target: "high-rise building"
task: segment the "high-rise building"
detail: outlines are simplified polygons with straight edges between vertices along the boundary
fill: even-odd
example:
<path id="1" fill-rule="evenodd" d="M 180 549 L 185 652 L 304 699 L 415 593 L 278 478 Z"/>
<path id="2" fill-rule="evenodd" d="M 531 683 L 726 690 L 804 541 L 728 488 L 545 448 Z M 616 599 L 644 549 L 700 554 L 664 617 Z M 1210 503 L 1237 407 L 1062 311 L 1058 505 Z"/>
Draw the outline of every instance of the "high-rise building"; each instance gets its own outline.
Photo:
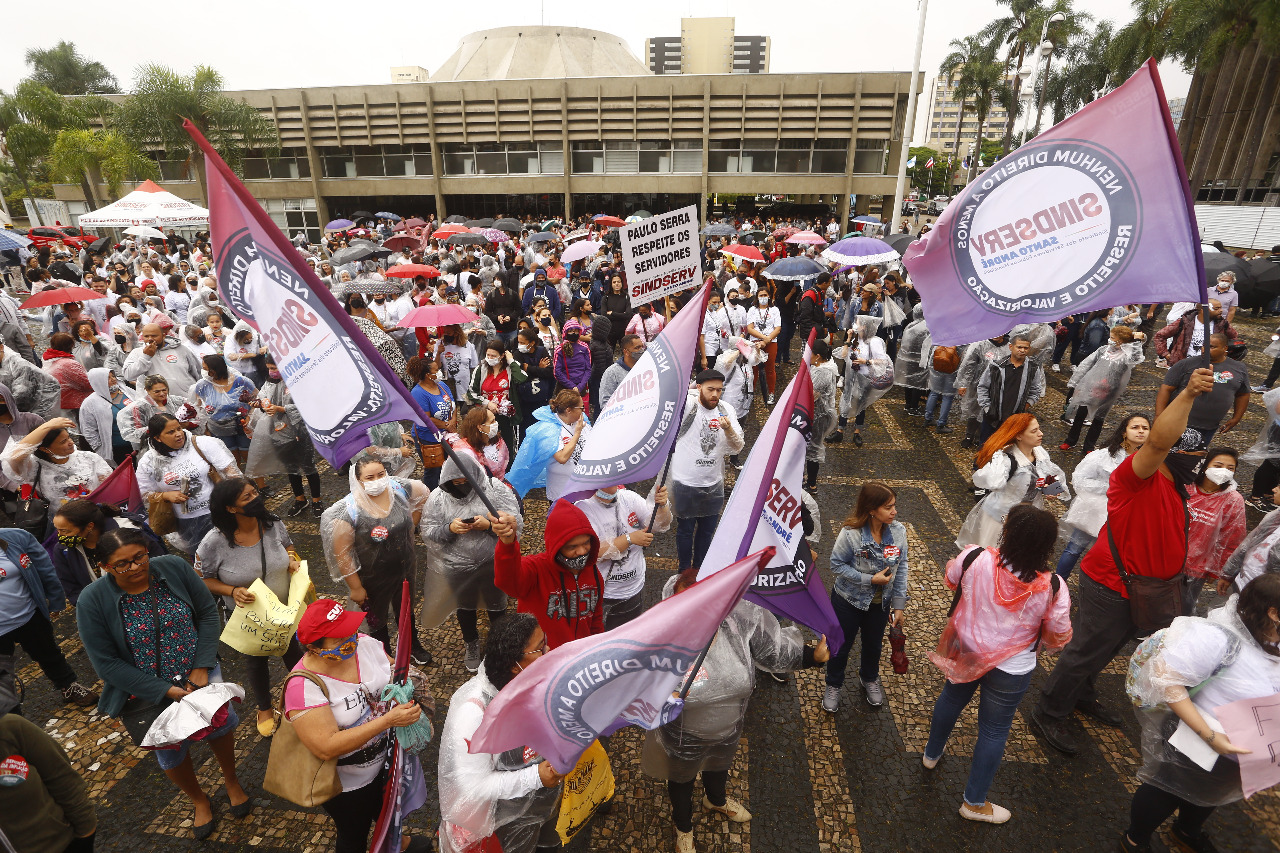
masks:
<path id="1" fill-rule="evenodd" d="M 963 123 L 960 129 L 958 149 L 956 143 L 957 122 L 961 121 L 959 101 L 954 100 L 955 76 L 950 81 L 941 76 L 934 79 L 930 85 L 927 133 L 923 144 L 945 155 L 957 154 L 962 158 L 968 154 L 969 146 L 977 143 L 978 125 L 977 116 L 970 105 L 965 105 Z M 989 139 L 998 139 L 1003 137 L 1008 112 L 994 102 L 984 124 L 983 135 Z"/>
<path id="2" fill-rule="evenodd" d="M 682 18 L 680 37 L 654 37 L 646 40 L 646 56 L 651 72 L 657 74 L 768 73 L 770 38 L 766 36 L 743 36 L 734 34 L 735 19 L 731 17 L 710 18 Z"/>

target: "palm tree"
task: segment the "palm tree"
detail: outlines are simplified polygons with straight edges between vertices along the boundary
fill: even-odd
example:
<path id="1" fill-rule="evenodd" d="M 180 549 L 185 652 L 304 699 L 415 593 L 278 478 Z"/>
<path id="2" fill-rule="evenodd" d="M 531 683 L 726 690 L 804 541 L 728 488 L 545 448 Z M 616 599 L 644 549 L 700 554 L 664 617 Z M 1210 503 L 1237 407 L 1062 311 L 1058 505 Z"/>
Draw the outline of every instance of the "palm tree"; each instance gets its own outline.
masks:
<path id="1" fill-rule="evenodd" d="M 81 56 L 73 42 L 60 41 L 54 47 L 41 49 L 35 48 L 27 50 L 25 60 L 33 69 L 29 79 L 63 95 L 82 95 L 116 93 L 120 91 L 116 78 L 104 65 Z"/>
<path id="2" fill-rule="evenodd" d="M 83 125 L 83 116 L 73 109 L 68 100 L 42 84 L 24 79 L 11 94 L 0 92 L 0 134 L 3 138 L 0 154 L 7 155 L 13 164 L 13 169 L 35 209 L 35 200 L 30 184 L 32 179 L 38 177 L 58 132 L 64 128 Z"/>
<path id="3" fill-rule="evenodd" d="M 1045 58 L 1045 82 L 1050 72 L 1054 55 L 1085 33 L 1085 26 L 1093 22 L 1092 14 L 1077 11 L 1071 8 L 1071 0 L 1056 0 L 1051 6 L 1041 9 L 1038 21 L 1042 28 L 1046 20 L 1051 22 L 1045 31 L 1047 40 L 1053 48 Z M 1040 131 L 1042 113 L 1046 98 L 1046 89 L 1041 87 L 1036 107 L 1036 120 L 1032 135 L 1037 135 Z M 1057 21 L 1052 20 L 1055 15 L 1062 15 L 1061 19 Z"/>
<path id="4" fill-rule="evenodd" d="M 951 99 L 957 106 L 958 111 L 955 136 L 952 148 L 951 156 L 959 156 L 960 138 L 968 100 L 972 94 L 972 79 L 965 76 L 963 70 L 971 62 L 979 61 L 988 55 L 988 47 L 978 36 L 968 36 L 963 39 L 951 40 L 950 45 L 951 51 L 943 60 L 939 68 L 939 76 L 946 78 L 947 86 L 953 89 Z"/>
<path id="5" fill-rule="evenodd" d="M 1009 7 L 1010 14 L 994 20 L 978 34 L 997 54 L 1004 48 L 1004 77 L 1012 77 L 1011 96 L 1000 101 L 1007 111 L 1002 146 L 1006 153 L 1010 150 L 1013 130 L 1019 109 L 1010 108 L 1009 104 L 1020 104 L 1021 72 L 1029 50 L 1034 49 L 1033 39 L 1038 39 L 1042 18 L 1039 13 L 1041 8 L 1040 0 L 998 0 L 1001 4 Z"/>
<path id="6" fill-rule="evenodd" d="M 1050 73 L 1045 83 L 1045 99 L 1051 110 L 1055 124 L 1123 82 L 1133 72 L 1117 73 L 1113 59 L 1115 55 L 1112 23 L 1103 21 L 1093 33 L 1073 39 L 1064 46 L 1061 52 L 1063 60 L 1059 69 Z"/>
<path id="7" fill-rule="evenodd" d="M 968 81 L 967 89 L 971 94 L 972 106 L 978 121 L 977 136 L 979 145 L 971 159 L 968 177 L 970 181 L 976 173 L 977 165 L 980 156 L 980 142 L 983 138 L 986 120 L 993 105 L 998 100 L 998 93 L 1005 87 L 1004 68 L 996 59 L 993 52 L 971 58 L 962 71 L 960 75 Z"/>
<path id="8" fill-rule="evenodd" d="M 159 177 L 159 170 L 155 161 L 142 154 L 120 133 L 114 130 L 64 129 L 58 133 L 50 152 L 49 161 L 50 171 L 55 179 L 80 180 L 91 210 L 99 207 L 99 201 L 93 197 L 91 187 L 100 184 L 106 185 L 109 198 L 101 201 L 108 204 L 118 198 L 125 182 Z"/>
<path id="9" fill-rule="evenodd" d="M 236 101 L 222 94 L 223 79 L 217 71 L 207 66 L 198 66 L 190 76 L 184 76 L 160 65 L 145 65 L 139 70 L 133 91 L 117 110 L 116 121 L 121 130 L 139 147 L 183 157 L 189 170 L 193 163 L 203 199 L 208 200 L 204 157 L 183 128 L 183 119 L 190 120 L 232 168 L 238 168 L 248 150 L 263 149 L 273 156 L 279 149 L 278 135 L 274 124 L 247 103 Z"/>
<path id="10" fill-rule="evenodd" d="M 1115 33 L 1108 61 L 1112 68 L 1115 78 L 1122 81 L 1135 73 L 1139 66 L 1150 57 L 1162 62 L 1173 46 L 1173 28 L 1176 0 L 1131 0 L 1136 14 L 1134 19 Z"/>

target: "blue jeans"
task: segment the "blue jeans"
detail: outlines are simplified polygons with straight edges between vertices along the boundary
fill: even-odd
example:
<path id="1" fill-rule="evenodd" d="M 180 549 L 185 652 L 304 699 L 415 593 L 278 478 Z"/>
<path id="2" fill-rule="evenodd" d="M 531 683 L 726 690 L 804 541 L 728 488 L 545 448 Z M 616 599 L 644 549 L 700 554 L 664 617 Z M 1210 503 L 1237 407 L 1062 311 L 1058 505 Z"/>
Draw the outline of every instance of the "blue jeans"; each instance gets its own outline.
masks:
<path id="1" fill-rule="evenodd" d="M 717 526 L 719 516 L 704 516 L 680 517 L 677 521 L 676 539 L 678 563 L 680 571 L 693 567 L 700 567 L 707 554 Z"/>
<path id="2" fill-rule="evenodd" d="M 1008 734 L 1018 706 L 1031 682 L 1032 672 L 1021 675 L 1013 675 L 994 668 L 974 682 L 957 684 L 948 680 L 934 706 L 929 739 L 923 755 L 931 760 L 940 758 L 950 735 L 961 713 L 981 686 L 978 716 L 978 737 L 974 748 L 969 776 L 964 794 L 964 802 L 973 808 L 985 804 L 988 791 L 1003 757 Z"/>
<path id="3" fill-rule="evenodd" d="M 937 423 L 940 426 L 947 424 L 950 410 L 955 398 L 954 394 L 943 395 L 935 391 L 930 391 L 927 400 L 925 408 L 925 418 L 926 422 L 931 421 L 934 410 L 941 399 L 941 405 L 938 416 Z"/>
<path id="4" fill-rule="evenodd" d="M 867 610 L 863 610 L 850 603 L 840 595 L 833 592 L 831 598 L 833 609 L 844 634 L 844 642 L 840 649 L 831 657 L 826 666 L 826 685 L 838 688 L 843 686 L 847 664 L 855 637 L 861 632 L 860 677 L 864 682 L 877 680 L 884 635 L 890 612 L 884 609 L 882 603 L 872 602 Z"/>
<path id="5" fill-rule="evenodd" d="M 1056 572 L 1064 581 L 1068 579 L 1072 570 L 1082 557 L 1096 541 L 1097 537 L 1077 528 L 1073 532 L 1062 553 L 1056 568 Z"/>

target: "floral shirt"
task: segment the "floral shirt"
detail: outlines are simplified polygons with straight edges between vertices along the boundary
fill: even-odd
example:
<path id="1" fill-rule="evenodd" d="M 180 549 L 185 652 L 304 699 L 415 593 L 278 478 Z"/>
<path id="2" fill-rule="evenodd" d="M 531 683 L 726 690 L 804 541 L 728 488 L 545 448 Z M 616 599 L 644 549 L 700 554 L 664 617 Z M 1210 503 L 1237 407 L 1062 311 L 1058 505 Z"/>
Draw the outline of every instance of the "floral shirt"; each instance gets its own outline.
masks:
<path id="1" fill-rule="evenodd" d="M 198 636 L 191 610 L 181 599 L 169 590 L 165 581 L 153 574 L 151 586 L 140 594 L 123 594 L 120 604 L 127 641 L 134 658 L 135 666 L 141 671 L 155 671 L 159 678 L 166 681 L 187 677 L 193 668 Z M 159 647 L 162 651 L 158 667 L 156 660 L 156 624 L 158 628 Z"/>

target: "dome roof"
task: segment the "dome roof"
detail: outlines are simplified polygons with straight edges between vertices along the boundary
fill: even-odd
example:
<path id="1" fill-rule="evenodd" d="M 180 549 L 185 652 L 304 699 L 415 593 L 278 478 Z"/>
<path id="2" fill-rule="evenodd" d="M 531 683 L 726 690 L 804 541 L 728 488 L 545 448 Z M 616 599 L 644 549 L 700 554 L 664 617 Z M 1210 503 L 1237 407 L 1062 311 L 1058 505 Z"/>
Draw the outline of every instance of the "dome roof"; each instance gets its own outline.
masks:
<path id="1" fill-rule="evenodd" d="M 651 73 L 620 37 L 600 31 L 573 27 L 539 26 L 513 26 L 474 32 L 462 38 L 457 49 L 430 78 L 431 82 L 513 79 L 617 76 L 646 76 Z"/>

